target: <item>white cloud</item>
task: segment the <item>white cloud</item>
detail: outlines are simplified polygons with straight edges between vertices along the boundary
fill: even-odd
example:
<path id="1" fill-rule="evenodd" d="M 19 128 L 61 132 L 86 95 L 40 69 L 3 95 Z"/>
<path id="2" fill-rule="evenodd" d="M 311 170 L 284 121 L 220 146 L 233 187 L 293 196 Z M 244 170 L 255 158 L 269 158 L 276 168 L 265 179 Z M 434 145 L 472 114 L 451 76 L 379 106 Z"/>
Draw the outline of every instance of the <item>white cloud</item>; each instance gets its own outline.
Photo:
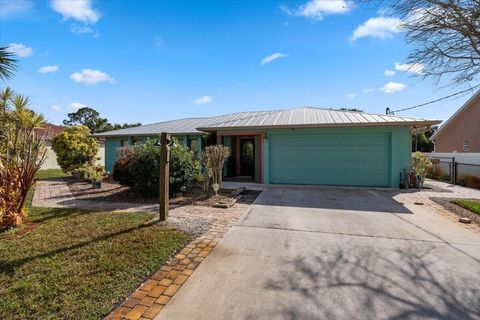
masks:
<path id="1" fill-rule="evenodd" d="M 345 97 L 347 98 L 345 99 L 351 100 L 355 99 L 356 95 L 353 93 L 348 93 Z"/>
<path id="2" fill-rule="evenodd" d="M 423 74 L 424 65 L 420 63 L 410 64 L 402 64 L 397 62 L 396 64 L 395 62 L 395 69 L 399 71 L 411 73 L 419 75 Z"/>
<path id="3" fill-rule="evenodd" d="M 384 71 L 384 74 L 387 76 L 393 76 L 397 73 L 393 70 L 387 69 Z"/>
<path id="4" fill-rule="evenodd" d="M 193 100 L 192 99 L 192 103 L 199 105 L 204 105 L 209 104 L 214 100 L 211 97 L 207 96 L 202 96 L 197 98 Z"/>
<path id="5" fill-rule="evenodd" d="M 392 93 L 396 92 L 401 91 L 406 88 L 406 85 L 402 83 L 394 82 L 389 82 L 384 85 L 384 86 L 380 88 L 380 90 L 386 93 Z"/>
<path id="6" fill-rule="evenodd" d="M 362 90 L 363 92 L 368 93 L 373 92 L 377 89 L 374 87 L 369 87 L 371 88 L 366 88 Z"/>
<path id="7" fill-rule="evenodd" d="M 266 57 L 261 60 L 261 65 L 263 66 L 277 59 L 287 57 L 287 55 L 280 53 L 275 53 Z"/>
<path id="8" fill-rule="evenodd" d="M 0 12 L 0 16 L 2 19 L 20 15 L 22 15 L 30 13 L 34 6 L 34 5 L 33 1 L 25 0 L 0 0 L 0 5 L 1 9 Z"/>
<path id="9" fill-rule="evenodd" d="M 57 72 L 59 69 L 59 67 L 55 65 L 50 65 L 42 67 L 37 71 L 40 73 L 46 74 L 49 73 Z"/>
<path id="10" fill-rule="evenodd" d="M 387 17 L 376 17 L 369 19 L 364 23 L 356 28 L 351 36 L 350 41 L 354 41 L 360 38 L 365 37 L 371 37 L 375 38 L 382 39 L 392 38 L 395 33 L 399 33 L 401 31 L 400 29 L 401 19 L 397 18 Z"/>
<path id="11" fill-rule="evenodd" d="M 103 72 L 99 70 L 85 69 L 84 68 L 81 72 L 77 72 L 72 74 L 70 77 L 73 80 L 78 83 L 81 83 L 89 85 L 95 84 L 103 82 L 115 83 L 115 79 L 106 73 Z"/>
<path id="12" fill-rule="evenodd" d="M 68 109 L 69 108 L 72 110 L 76 111 L 81 108 L 87 107 L 87 106 L 81 103 L 77 102 L 73 102 L 68 105 Z"/>
<path id="13" fill-rule="evenodd" d="M 332 0 L 328 1 L 320 0 L 312 0 L 294 9 L 292 9 L 286 6 L 281 6 L 280 9 L 289 15 L 294 16 L 301 16 L 312 19 L 317 20 L 322 20 L 325 15 L 332 14 L 341 14 L 345 13 L 349 11 L 354 7 L 353 2 L 349 1 L 341 0 Z"/>
<path id="14" fill-rule="evenodd" d="M 33 49 L 30 47 L 28 47 L 23 44 L 15 43 L 11 43 L 8 47 L 8 51 L 20 57 L 28 57 L 32 55 L 33 53 Z"/>
<path id="15" fill-rule="evenodd" d="M 51 108 L 52 111 L 59 112 L 62 110 L 62 107 L 61 107 L 57 105 L 52 105 Z"/>
<path id="16" fill-rule="evenodd" d="M 99 32 L 90 27 L 86 26 L 79 26 L 75 24 L 74 24 L 70 27 L 70 31 L 73 33 L 81 35 L 82 34 L 92 34 L 93 36 L 93 37 L 97 38 L 100 36 Z"/>
<path id="17" fill-rule="evenodd" d="M 62 15 L 65 20 L 71 19 L 85 23 L 95 24 L 99 20 L 101 16 L 100 12 L 92 7 L 92 0 L 51 0 L 51 6 L 53 10 Z"/>

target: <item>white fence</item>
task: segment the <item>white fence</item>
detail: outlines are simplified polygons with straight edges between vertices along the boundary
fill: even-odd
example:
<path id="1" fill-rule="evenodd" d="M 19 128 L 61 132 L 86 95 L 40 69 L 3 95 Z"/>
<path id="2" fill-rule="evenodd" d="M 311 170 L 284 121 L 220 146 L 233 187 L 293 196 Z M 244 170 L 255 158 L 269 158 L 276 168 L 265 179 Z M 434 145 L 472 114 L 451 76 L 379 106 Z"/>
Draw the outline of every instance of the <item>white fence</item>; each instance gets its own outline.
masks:
<path id="1" fill-rule="evenodd" d="M 46 155 L 47 157 L 44 163 L 42 164 L 41 169 L 60 169 L 60 167 L 57 162 L 56 158 L 56 154 L 52 148 L 51 146 L 51 142 L 49 141 L 47 142 L 46 151 Z M 99 159 L 96 163 L 102 166 L 105 166 L 105 145 L 103 141 L 99 141 L 99 149 L 97 154 L 97 158 Z"/>
<path id="2" fill-rule="evenodd" d="M 447 179 L 456 184 L 458 182 L 465 176 L 472 176 L 480 179 L 480 153 L 425 153 L 429 158 L 434 159 L 434 166 L 433 171 L 442 172 L 445 180 Z"/>

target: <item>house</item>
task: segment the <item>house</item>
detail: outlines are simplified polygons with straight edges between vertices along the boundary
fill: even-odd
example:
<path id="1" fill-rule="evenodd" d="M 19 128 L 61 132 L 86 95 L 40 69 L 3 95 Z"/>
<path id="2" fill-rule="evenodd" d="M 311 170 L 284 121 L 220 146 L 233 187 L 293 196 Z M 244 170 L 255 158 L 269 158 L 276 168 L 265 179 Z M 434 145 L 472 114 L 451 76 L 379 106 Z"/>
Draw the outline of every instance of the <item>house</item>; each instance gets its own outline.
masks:
<path id="1" fill-rule="evenodd" d="M 49 169 L 61 169 L 57 162 L 56 154 L 52 147 L 52 139 L 63 131 L 65 128 L 64 126 L 60 126 L 48 123 L 47 123 L 41 128 L 46 134 L 47 139 L 46 142 L 46 161 L 42 164 L 41 168 L 42 170 Z M 100 165 L 104 166 L 104 161 L 105 149 L 103 141 L 99 141 L 99 150 L 97 154 L 97 161 Z"/>
<path id="2" fill-rule="evenodd" d="M 480 89 L 450 118 L 434 133 L 431 138 L 434 142 L 434 151 L 444 153 L 456 152 L 465 153 L 480 153 Z"/>
<path id="3" fill-rule="evenodd" d="M 117 155 L 117 148 L 137 143 L 141 143 L 148 137 L 157 139 L 160 132 L 168 132 L 195 151 L 199 151 L 208 140 L 231 147 L 232 155 L 226 163 L 225 177 L 249 180 L 267 184 L 311 184 L 361 186 L 398 187 L 400 182 L 400 174 L 410 166 L 411 155 L 410 150 L 412 130 L 438 124 L 439 121 L 389 115 L 380 115 L 361 112 L 304 107 L 295 109 L 257 112 L 243 112 L 214 117 L 181 119 L 96 134 L 97 137 L 106 139 L 106 169 L 111 171 Z"/>

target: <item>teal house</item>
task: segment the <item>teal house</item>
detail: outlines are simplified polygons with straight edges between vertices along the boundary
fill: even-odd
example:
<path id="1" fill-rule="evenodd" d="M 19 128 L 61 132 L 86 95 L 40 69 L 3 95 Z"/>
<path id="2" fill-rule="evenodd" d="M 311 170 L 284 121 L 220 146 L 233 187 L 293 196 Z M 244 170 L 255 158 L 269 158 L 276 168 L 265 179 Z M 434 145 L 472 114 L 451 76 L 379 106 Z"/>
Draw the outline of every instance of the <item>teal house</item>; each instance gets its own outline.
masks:
<path id="1" fill-rule="evenodd" d="M 270 111 L 243 112 L 213 117 L 180 119 L 96 134 L 97 138 L 105 139 L 105 162 L 107 171 L 112 171 L 119 148 L 140 143 L 148 138 L 157 139 L 161 132 L 169 132 L 192 151 L 198 152 L 208 143 L 222 144 L 231 148 L 231 156 L 225 164 L 224 179 L 247 181 L 269 184 L 300 184 L 387 187 L 399 187 L 400 176 L 411 164 L 411 131 L 430 127 L 441 121 L 391 115 L 383 115 L 352 111 L 304 107 L 294 109 Z"/>

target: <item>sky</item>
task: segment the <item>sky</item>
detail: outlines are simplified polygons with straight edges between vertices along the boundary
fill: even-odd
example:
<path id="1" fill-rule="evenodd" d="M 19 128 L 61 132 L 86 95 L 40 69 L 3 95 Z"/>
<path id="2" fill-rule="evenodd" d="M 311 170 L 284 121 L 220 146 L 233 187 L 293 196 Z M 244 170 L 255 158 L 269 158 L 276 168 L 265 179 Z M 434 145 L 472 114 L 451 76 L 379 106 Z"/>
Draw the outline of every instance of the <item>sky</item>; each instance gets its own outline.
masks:
<path id="1" fill-rule="evenodd" d="M 94 108 L 112 123 L 150 123 L 188 117 L 208 116 L 243 111 L 284 109 L 305 106 L 329 108 L 357 108 L 367 112 L 384 114 L 387 107 L 393 110 L 408 107 L 448 95 L 462 89 L 449 87 L 447 82 L 438 84 L 431 80 L 421 78 L 423 65 L 406 65 L 409 49 L 398 26 L 398 19 L 385 16 L 383 8 L 372 5 L 358 4 L 348 1 L 230 1 L 66 0 L 39 1 L 19 0 L 0 0 L 0 46 L 8 46 L 18 56 L 19 68 L 12 80 L 0 83 L 0 87 L 10 86 L 17 92 L 30 97 L 32 109 L 45 115 L 49 122 L 61 124 L 68 114 L 83 106 Z M 457 110 L 471 95 L 457 98 L 396 114 L 408 116 L 445 120 Z"/>

